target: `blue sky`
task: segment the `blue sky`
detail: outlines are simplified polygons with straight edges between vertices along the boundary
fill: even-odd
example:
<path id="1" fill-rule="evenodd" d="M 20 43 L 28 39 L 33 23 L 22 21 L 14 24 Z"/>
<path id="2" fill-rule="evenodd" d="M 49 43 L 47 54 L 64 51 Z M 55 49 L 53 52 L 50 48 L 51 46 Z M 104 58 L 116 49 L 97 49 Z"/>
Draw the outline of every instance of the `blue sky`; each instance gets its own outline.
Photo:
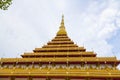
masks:
<path id="1" fill-rule="evenodd" d="M 84 46 L 88 51 L 93 51 L 99 55 L 97 56 L 107 56 L 105 57 L 112 56 L 116 56 L 119 60 L 120 58 L 120 40 L 119 42 L 120 36 L 120 1 L 118 0 L 13 0 L 13 4 L 6 11 L 0 10 L 0 57 L 18 57 L 25 52 L 32 52 L 32 50 L 36 47 L 40 47 L 45 44 L 53 38 L 56 34 L 59 28 L 62 14 L 64 14 L 65 18 L 65 24 L 68 35 L 72 40 L 80 46 Z"/>

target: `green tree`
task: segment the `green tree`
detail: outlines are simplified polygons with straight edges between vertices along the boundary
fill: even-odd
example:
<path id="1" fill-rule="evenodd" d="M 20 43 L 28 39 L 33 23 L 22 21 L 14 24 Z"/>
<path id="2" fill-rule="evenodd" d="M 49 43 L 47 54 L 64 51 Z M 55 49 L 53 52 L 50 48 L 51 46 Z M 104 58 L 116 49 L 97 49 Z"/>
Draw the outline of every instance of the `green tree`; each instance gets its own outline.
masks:
<path id="1" fill-rule="evenodd" d="M 5 10 L 7 10 L 10 5 L 12 4 L 12 0 L 0 0 L 0 9 Z"/>

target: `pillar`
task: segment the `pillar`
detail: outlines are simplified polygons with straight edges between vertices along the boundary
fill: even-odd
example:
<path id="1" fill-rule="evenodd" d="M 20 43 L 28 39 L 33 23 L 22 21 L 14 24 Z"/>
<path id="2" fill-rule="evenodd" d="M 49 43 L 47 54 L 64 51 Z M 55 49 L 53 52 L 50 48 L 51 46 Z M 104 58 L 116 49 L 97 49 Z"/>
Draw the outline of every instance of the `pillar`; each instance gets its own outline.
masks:
<path id="1" fill-rule="evenodd" d="M 51 78 L 47 77 L 46 80 L 51 80 Z"/>
<path id="2" fill-rule="evenodd" d="M 111 78 L 106 78 L 106 80 L 114 80 Z"/>
<path id="3" fill-rule="evenodd" d="M 32 79 L 31 75 L 29 78 L 28 76 L 28 80 L 32 80 Z"/>
<path id="4" fill-rule="evenodd" d="M 15 80 L 15 77 L 10 77 L 10 80 Z"/>
<path id="5" fill-rule="evenodd" d="M 85 80 L 92 80 L 89 78 L 85 78 Z"/>

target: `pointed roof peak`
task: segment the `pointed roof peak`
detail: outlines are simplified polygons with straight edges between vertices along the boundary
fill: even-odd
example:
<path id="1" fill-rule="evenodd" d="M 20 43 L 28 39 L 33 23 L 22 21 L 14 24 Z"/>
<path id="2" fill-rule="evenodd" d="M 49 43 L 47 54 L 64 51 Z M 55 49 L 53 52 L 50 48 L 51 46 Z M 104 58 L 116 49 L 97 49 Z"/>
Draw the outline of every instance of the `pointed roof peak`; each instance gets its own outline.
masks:
<path id="1" fill-rule="evenodd" d="M 65 28 L 64 23 L 64 15 L 62 13 L 62 18 L 60 28 L 63 27 L 61 28 Z"/>
<path id="2" fill-rule="evenodd" d="M 61 23 L 59 28 L 59 32 L 58 30 L 57 35 L 66 35 L 67 33 L 65 29 L 64 20 L 64 15 L 62 13 L 62 18 Z"/>

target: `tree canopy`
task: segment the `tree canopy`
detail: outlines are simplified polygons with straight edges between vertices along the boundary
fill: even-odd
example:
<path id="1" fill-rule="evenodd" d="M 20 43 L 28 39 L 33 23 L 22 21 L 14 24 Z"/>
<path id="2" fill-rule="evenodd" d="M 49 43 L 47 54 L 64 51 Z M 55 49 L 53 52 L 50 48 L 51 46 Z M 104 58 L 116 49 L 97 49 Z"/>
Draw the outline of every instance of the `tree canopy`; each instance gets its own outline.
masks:
<path id="1" fill-rule="evenodd" d="M 0 9 L 5 10 L 7 10 L 10 5 L 12 4 L 12 0 L 0 0 Z"/>

